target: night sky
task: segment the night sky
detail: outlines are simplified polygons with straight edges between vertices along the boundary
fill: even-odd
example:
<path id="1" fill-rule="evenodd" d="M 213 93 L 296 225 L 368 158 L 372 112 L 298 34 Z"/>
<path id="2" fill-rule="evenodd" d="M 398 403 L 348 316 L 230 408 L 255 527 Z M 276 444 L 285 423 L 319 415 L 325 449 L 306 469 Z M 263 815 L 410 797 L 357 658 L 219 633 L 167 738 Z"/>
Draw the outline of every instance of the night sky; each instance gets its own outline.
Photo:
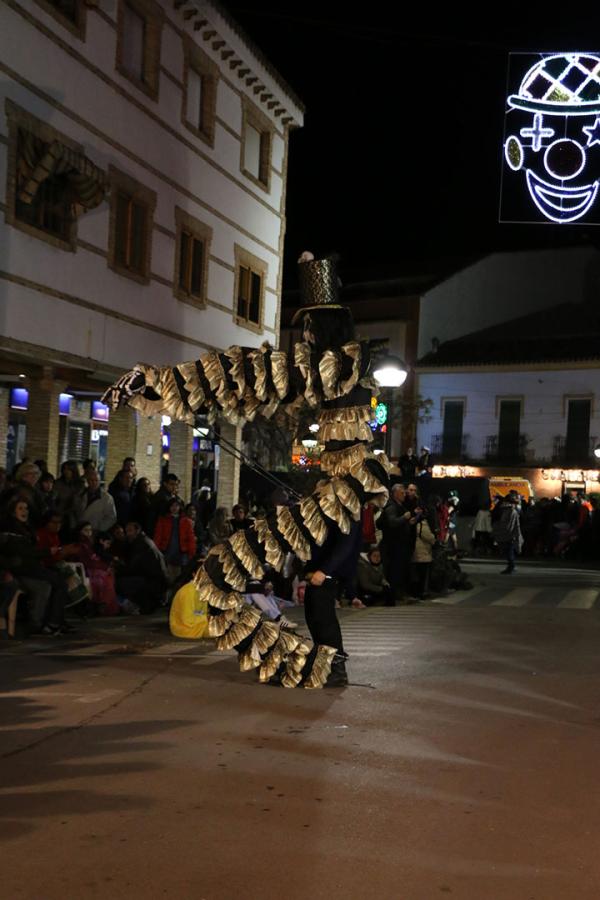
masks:
<path id="1" fill-rule="evenodd" d="M 294 287 L 296 256 L 306 247 L 318 253 L 340 252 L 343 280 L 413 274 L 440 274 L 492 250 L 557 246 L 587 241 L 600 244 L 598 229 L 590 226 L 516 225 L 498 224 L 498 215 L 508 51 L 600 51 L 600 16 L 587 16 L 570 28 L 567 15 L 550 17 L 549 8 L 539 7 L 540 26 L 534 14 L 523 16 L 522 7 L 482 6 L 480 18 L 452 13 L 442 17 L 431 7 L 422 14 L 406 14 L 406 5 L 393 12 L 386 3 L 361 4 L 352 12 L 351 4 L 309 3 L 292 6 L 272 3 L 250 4 L 225 2 L 241 26 L 262 49 L 307 107 L 304 129 L 293 132 L 290 145 L 286 249 L 286 286 Z M 514 25 L 503 18 L 514 8 Z M 491 11 L 498 21 L 488 22 Z"/>

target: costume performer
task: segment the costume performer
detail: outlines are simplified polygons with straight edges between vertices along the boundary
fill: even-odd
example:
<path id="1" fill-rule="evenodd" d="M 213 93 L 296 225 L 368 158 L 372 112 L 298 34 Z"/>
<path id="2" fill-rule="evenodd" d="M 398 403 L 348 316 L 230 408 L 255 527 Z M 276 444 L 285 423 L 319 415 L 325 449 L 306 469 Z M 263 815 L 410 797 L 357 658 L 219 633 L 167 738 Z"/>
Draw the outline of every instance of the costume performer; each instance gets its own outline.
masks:
<path id="1" fill-rule="evenodd" d="M 239 531 L 212 549 L 195 577 L 200 599 L 209 603 L 209 634 L 218 638 L 217 648 L 238 651 L 241 671 L 258 668 L 262 683 L 276 678 L 284 687 L 322 688 L 331 674 L 330 684 L 343 684 L 346 680 L 342 641 L 335 611 L 335 579 L 347 577 L 359 557 L 361 509 L 366 501 L 383 508 L 388 499 L 388 462 L 383 454 L 376 457 L 368 448 L 372 437 L 370 400 L 376 386 L 370 376 L 369 342 L 356 342 L 350 310 L 338 303 L 339 284 L 333 259 L 315 260 L 311 253 L 303 253 L 299 261 L 299 277 L 305 306 L 296 312 L 293 323 L 302 318 L 303 340 L 294 345 L 293 357 L 264 343 L 260 348 L 229 347 L 225 352 L 209 351 L 196 360 L 169 367 L 138 365 L 107 390 L 103 400 L 116 410 L 123 402 L 146 415 L 165 414 L 193 425 L 196 413 L 206 413 L 213 422 L 219 414 L 232 424 L 253 420 L 258 414 L 269 418 L 281 407 L 292 415 L 306 402 L 318 412 L 319 440 L 325 445 L 320 468 L 330 478 L 320 481 L 312 494 L 293 507 L 282 506 L 265 518 L 257 518 L 252 528 Z M 245 604 L 242 595 L 249 579 L 262 579 L 265 562 L 280 571 L 290 550 L 307 564 L 310 585 L 305 596 L 305 614 L 314 645 L 271 621 L 264 620 L 258 610 Z"/>

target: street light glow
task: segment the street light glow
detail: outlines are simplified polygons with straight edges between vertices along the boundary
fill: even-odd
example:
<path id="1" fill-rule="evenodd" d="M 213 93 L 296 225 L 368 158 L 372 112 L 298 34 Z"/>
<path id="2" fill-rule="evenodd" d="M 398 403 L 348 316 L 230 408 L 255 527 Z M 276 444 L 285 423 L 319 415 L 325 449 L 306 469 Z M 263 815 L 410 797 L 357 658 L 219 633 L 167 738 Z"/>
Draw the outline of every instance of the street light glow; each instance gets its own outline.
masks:
<path id="1" fill-rule="evenodd" d="M 408 369 L 406 365 L 400 358 L 393 356 L 387 356 L 379 361 L 373 373 L 375 379 L 381 387 L 399 387 L 403 385 L 408 375 Z"/>

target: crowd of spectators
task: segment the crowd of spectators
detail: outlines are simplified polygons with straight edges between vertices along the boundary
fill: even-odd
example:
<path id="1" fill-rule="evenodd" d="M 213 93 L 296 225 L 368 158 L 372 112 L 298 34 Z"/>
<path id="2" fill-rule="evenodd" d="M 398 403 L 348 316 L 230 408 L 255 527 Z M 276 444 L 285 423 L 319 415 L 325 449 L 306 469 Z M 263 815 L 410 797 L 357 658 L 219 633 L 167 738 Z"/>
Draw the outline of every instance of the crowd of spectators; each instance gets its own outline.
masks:
<path id="1" fill-rule="evenodd" d="M 179 587 L 189 581 L 211 547 L 242 529 L 251 527 L 259 510 L 239 503 L 230 511 L 218 505 L 210 485 L 204 483 L 186 505 L 180 495 L 180 481 L 173 472 L 165 474 L 155 493 L 148 478 L 138 476 L 135 459 L 128 457 L 105 490 L 93 460 L 64 462 L 56 479 L 43 460 L 21 462 L 10 475 L 0 471 L 0 634 L 13 638 L 22 619 L 27 634 L 55 636 L 72 633 L 74 616 L 146 614 L 168 604 Z M 353 573 L 340 580 L 338 601 L 359 608 L 375 604 L 411 603 L 428 597 L 432 591 L 449 592 L 459 564 L 448 562 L 455 544 L 452 533 L 457 503 L 433 497 L 422 504 L 416 482 L 394 485 L 387 507 L 376 515 L 368 506 L 364 509 L 361 535 L 363 552 Z M 290 554 L 283 572 L 267 571 L 262 582 L 247 585 L 246 598 L 273 619 L 281 620 L 285 607 L 302 604 L 305 584 L 301 565 Z"/>
<path id="2" fill-rule="evenodd" d="M 587 562 L 599 559 L 600 535 L 600 499 L 598 495 L 586 496 L 583 492 L 572 489 L 559 498 L 544 497 L 537 501 L 532 497 L 528 499 L 522 496 L 516 491 L 511 491 L 504 497 L 495 497 L 491 503 L 483 504 L 476 515 L 472 531 L 472 549 L 477 555 L 489 556 L 498 552 L 507 557 L 507 571 L 514 571 L 514 556 L 521 554 L 527 557 L 566 559 Z"/>
<path id="3" fill-rule="evenodd" d="M 217 506 L 210 486 L 205 482 L 186 505 L 180 495 L 180 481 L 175 473 L 167 473 L 154 493 L 149 479 L 138 476 L 135 459 L 128 457 L 105 490 L 93 460 L 64 462 L 56 479 L 43 460 L 24 460 L 9 474 L 0 468 L 0 636 L 13 639 L 20 627 L 25 635 L 59 636 L 77 632 L 72 622 L 79 617 L 146 614 L 169 604 L 179 587 L 189 581 L 210 548 L 238 530 L 250 527 L 254 520 L 240 503 L 231 510 Z M 262 583 L 248 585 L 247 601 L 270 611 L 270 618 L 281 618 L 284 606 L 298 603 L 298 571 L 289 569 L 285 575 L 268 572 Z"/>
<path id="4" fill-rule="evenodd" d="M 10 474 L 0 468 L 0 636 L 14 638 L 22 620 L 26 635 L 56 636 L 74 633 L 73 617 L 106 616 L 147 613 L 167 604 L 180 583 L 190 579 L 197 564 L 209 547 L 208 523 L 212 513 L 210 489 L 200 489 L 193 504 L 185 506 L 178 493 L 180 484 L 176 474 L 168 473 L 154 494 L 148 478 L 138 478 L 135 460 L 127 457 L 107 490 L 103 487 L 94 460 L 64 462 L 56 479 L 43 460 L 23 460 Z"/>

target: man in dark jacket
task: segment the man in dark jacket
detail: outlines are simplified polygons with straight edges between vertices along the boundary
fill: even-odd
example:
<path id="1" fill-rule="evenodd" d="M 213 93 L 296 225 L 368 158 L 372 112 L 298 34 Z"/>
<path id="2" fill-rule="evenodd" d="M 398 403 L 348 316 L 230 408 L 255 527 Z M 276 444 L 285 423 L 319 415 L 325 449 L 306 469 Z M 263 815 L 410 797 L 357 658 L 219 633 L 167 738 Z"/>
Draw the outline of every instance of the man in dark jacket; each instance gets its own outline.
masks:
<path id="1" fill-rule="evenodd" d="M 133 490 L 132 488 L 134 477 L 130 470 L 123 469 L 118 474 L 116 478 L 109 487 L 109 492 L 113 499 L 116 512 L 117 522 L 124 528 L 131 517 L 131 509 L 133 501 Z"/>
<path id="2" fill-rule="evenodd" d="M 168 582 L 168 573 L 163 555 L 149 537 L 143 532 L 138 522 L 128 522 L 126 526 L 126 534 L 128 545 L 127 559 L 124 567 L 119 570 L 116 581 L 117 593 L 139 606 L 142 613 L 152 613 L 163 600 Z"/>
<path id="3" fill-rule="evenodd" d="M 492 512 L 492 530 L 494 539 L 498 543 L 501 553 L 506 557 L 507 565 L 501 574 L 513 574 L 515 567 L 515 555 L 521 551 L 522 539 L 519 514 L 518 510 L 519 496 L 516 491 L 510 491 Z"/>
<path id="4" fill-rule="evenodd" d="M 392 489 L 390 499 L 383 511 L 378 524 L 382 531 L 382 553 L 385 573 L 392 590 L 392 606 L 397 602 L 405 602 L 404 597 L 407 592 L 409 577 L 410 560 L 414 546 L 413 523 L 412 515 L 405 505 L 405 498 L 406 494 L 403 485 L 395 484 Z"/>

